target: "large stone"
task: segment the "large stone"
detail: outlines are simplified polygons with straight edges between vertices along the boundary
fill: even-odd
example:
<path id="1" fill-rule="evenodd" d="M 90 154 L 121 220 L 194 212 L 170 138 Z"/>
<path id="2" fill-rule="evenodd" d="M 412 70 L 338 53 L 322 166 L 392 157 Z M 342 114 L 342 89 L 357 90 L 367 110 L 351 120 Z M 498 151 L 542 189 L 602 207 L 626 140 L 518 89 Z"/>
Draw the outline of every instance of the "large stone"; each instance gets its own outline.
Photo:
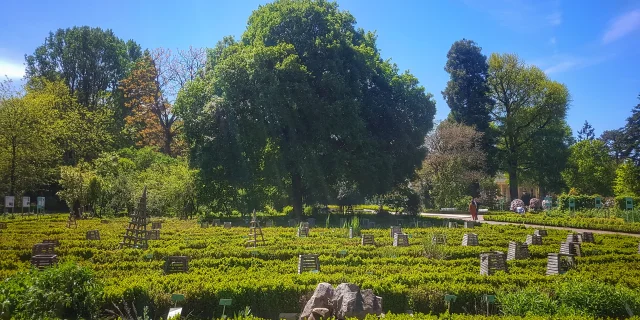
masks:
<path id="1" fill-rule="evenodd" d="M 382 310 L 382 298 L 375 295 L 371 289 L 366 289 L 361 292 L 364 302 L 364 313 L 369 314 L 381 315 L 383 311 Z"/>
<path id="2" fill-rule="evenodd" d="M 300 315 L 300 320 L 304 319 L 309 318 L 313 316 L 313 310 L 322 308 L 327 309 L 329 314 L 330 314 L 333 309 L 332 306 L 332 298 L 334 294 L 334 290 L 330 283 L 320 283 L 316 288 L 312 296 L 307 303 L 303 311 Z"/>
<path id="3" fill-rule="evenodd" d="M 364 300 L 357 285 L 348 283 L 343 283 L 337 286 L 334 293 L 333 301 L 334 309 L 335 307 L 334 316 L 338 319 L 344 319 L 348 317 L 364 318 L 367 315 L 364 311 Z"/>
<path id="4" fill-rule="evenodd" d="M 371 289 L 361 290 L 356 284 L 344 283 L 338 285 L 334 290 L 329 283 L 320 283 L 307 303 L 303 311 L 300 315 L 300 319 L 317 320 L 333 317 L 340 320 L 353 317 L 360 319 L 364 319 L 368 314 L 382 315 L 382 298 L 375 295 Z"/>

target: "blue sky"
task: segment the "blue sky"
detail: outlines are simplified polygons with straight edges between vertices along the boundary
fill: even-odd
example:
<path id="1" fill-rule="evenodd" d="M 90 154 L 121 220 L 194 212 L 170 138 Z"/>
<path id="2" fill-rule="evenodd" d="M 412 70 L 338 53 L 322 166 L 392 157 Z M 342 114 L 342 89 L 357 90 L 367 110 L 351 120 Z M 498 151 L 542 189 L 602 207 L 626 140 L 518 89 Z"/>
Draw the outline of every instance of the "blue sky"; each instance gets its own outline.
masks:
<path id="1" fill-rule="evenodd" d="M 425 0 L 340 0 L 340 8 L 351 12 L 357 19 L 359 28 L 378 31 L 378 44 L 384 58 L 391 58 L 402 70 L 409 69 L 435 97 L 437 104 L 437 119 L 444 119 L 449 111 L 441 93 L 449 77 L 443 70 L 447 52 L 453 42 L 462 38 L 475 40 L 487 55 L 493 52 L 516 53 L 528 63 L 537 65 L 553 79 L 567 84 L 572 100 L 567 120 L 576 133 L 586 119 L 595 127 L 597 133 L 623 126 L 640 93 L 640 0 L 590 1 L 541 0 L 537 1 L 509 0 L 453 0 L 447 1 Z M 79 25 L 86 25 L 111 29 L 122 39 L 134 39 L 145 48 L 166 47 L 170 48 L 211 47 L 225 35 L 239 36 L 245 29 L 247 18 L 263 1 L 252 0 L 220 1 L 205 0 L 197 1 L 123 1 L 24 1 L 4 0 L 0 6 L 3 13 L 0 23 L 0 73 L 16 78 L 22 77 L 24 54 L 32 53 L 37 46 L 42 44 L 49 31 Z"/>

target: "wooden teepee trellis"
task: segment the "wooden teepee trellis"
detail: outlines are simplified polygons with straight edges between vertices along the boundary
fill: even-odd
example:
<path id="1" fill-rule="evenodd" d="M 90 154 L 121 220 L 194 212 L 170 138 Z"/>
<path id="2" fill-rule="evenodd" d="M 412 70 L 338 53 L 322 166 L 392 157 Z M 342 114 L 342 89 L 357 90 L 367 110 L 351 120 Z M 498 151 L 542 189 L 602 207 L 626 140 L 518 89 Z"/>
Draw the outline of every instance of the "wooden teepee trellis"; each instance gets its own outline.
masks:
<path id="1" fill-rule="evenodd" d="M 120 248 L 125 247 L 139 249 L 148 249 L 148 242 L 146 226 L 147 226 L 147 213 L 146 211 L 147 191 L 145 187 L 136 212 L 132 215 L 123 240 L 120 244 Z"/>
<path id="2" fill-rule="evenodd" d="M 253 246 L 254 248 L 258 246 L 258 242 L 261 242 L 264 246 L 265 242 L 264 237 L 260 226 L 256 218 L 255 209 L 252 214 L 252 219 L 249 224 L 250 229 L 249 238 L 247 241 L 247 245 L 249 246 Z"/>

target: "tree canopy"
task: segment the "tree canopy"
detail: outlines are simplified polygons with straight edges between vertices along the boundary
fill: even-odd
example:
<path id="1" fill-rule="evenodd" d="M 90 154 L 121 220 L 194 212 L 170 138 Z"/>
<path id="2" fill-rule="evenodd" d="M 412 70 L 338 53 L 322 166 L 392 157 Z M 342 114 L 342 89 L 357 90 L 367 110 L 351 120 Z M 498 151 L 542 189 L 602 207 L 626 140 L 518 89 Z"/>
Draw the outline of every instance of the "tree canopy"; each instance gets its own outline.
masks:
<path id="1" fill-rule="evenodd" d="M 575 188 L 580 192 L 586 194 L 598 194 L 604 196 L 609 196 L 613 194 L 612 188 L 616 170 L 614 161 L 610 158 L 607 148 L 603 142 L 598 140 L 583 140 L 571 146 L 566 170 L 562 173 L 568 187 Z"/>
<path id="2" fill-rule="evenodd" d="M 498 146 L 502 169 L 507 172 L 509 177 L 510 195 L 512 199 L 518 198 L 518 176 L 521 172 L 523 159 L 526 155 L 522 148 L 531 143 L 540 135 L 541 131 L 545 129 L 556 120 L 565 118 L 569 97 L 568 90 L 563 84 L 549 80 L 543 71 L 536 67 L 527 65 L 514 54 L 497 54 L 493 53 L 489 60 L 489 75 L 488 82 L 490 89 L 490 96 L 496 102 L 491 112 L 499 139 Z"/>
<path id="3" fill-rule="evenodd" d="M 230 184 L 238 189 L 251 190 L 257 185 L 268 185 L 288 190 L 296 214 L 300 216 L 303 203 L 326 202 L 334 186 L 343 181 L 356 183 L 362 195 L 382 194 L 411 177 L 425 155 L 423 139 L 432 126 L 436 104 L 412 74 L 399 72 L 396 66 L 382 59 L 376 46 L 374 34 L 355 28 L 355 18 L 347 12 L 340 11 L 334 2 L 308 1 L 278 1 L 262 6 L 252 14 L 240 42 L 230 43 L 208 65 L 215 65 L 211 75 L 206 76 L 203 84 L 195 84 L 183 93 L 185 101 L 200 102 L 199 106 L 184 107 L 181 112 L 198 110 L 197 120 L 185 125 L 201 125 L 200 130 L 185 130 L 191 146 L 191 159 L 201 170 L 204 183 L 211 183 L 214 178 L 228 179 L 230 175 L 215 173 L 219 170 L 235 172 Z M 210 87 L 208 95 L 193 89 L 206 90 Z M 225 155 L 210 155 L 214 151 Z"/>

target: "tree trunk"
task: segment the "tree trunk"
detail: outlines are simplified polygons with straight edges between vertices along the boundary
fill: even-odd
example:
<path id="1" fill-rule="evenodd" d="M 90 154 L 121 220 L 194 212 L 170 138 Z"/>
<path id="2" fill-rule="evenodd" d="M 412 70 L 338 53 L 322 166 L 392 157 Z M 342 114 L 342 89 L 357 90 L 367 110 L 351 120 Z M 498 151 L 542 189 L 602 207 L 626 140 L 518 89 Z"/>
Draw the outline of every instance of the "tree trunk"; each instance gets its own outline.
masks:
<path id="1" fill-rule="evenodd" d="M 168 155 L 171 155 L 171 147 L 172 139 L 171 130 L 170 126 L 164 126 L 164 141 L 163 152 Z"/>
<path id="2" fill-rule="evenodd" d="M 517 166 L 517 161 L 514 163 L 510 163 L 508 170 L 509 180 L 509 189 L 511 201 L 515 200 L 513 199 L 518 199 L 518 187 Z"/>
<path id="3" fill-rule="evenodd" d="M 292 175 L 292 193 L 293 209 L 295 217 L 299 220 L 301 219 L 303 209 L 302 190 L 302 179 L 299 173 L 295 172 Z"/>
<path id="4" fill-rule="evenodd" d="M 16 175 L 15 170 L 16 172 L 16 150 L 17 146 L 16 137 L 12 138 L 12 152 L 11 157 L 10 178 L 10 186 L 9 195 L 15 196 L 15 191 Z"/>

